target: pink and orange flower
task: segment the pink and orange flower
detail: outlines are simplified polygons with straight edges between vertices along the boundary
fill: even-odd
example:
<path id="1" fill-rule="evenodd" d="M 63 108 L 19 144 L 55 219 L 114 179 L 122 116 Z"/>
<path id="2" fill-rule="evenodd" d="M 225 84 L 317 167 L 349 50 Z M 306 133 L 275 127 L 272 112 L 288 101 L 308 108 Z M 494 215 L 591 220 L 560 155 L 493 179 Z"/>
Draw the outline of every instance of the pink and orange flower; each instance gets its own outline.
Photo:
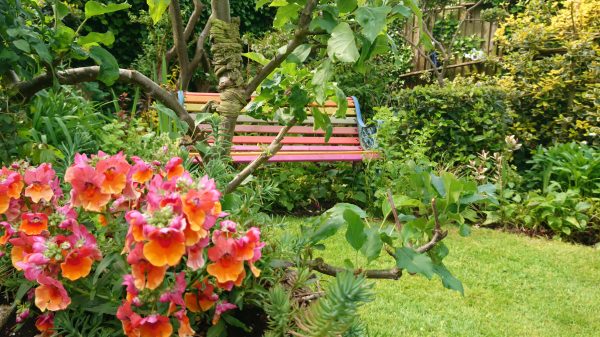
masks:
<path id="1" fill-rule="evenodd" d="M 27 186 L 24 195 L 30 198 L 34 203 L 38 203 L 41 199 L 49 203 L 54 195 L 54 193 L 52 186 L 55 178 L 55 172 L 50 164 L 45 163 L 34 169 L 26 170 L 24 179 Z"/>

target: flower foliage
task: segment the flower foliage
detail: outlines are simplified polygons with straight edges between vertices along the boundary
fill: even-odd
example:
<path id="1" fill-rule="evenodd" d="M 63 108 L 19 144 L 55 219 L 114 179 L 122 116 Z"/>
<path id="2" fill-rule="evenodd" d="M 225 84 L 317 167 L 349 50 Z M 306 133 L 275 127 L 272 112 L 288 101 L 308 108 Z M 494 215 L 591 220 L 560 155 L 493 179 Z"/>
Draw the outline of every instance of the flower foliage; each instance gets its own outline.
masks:
<path id="1" fill-rule="evenodd" d="M 127 336 L 170 336 L 176 331 L 179 336 L 194 336 L 190 315 L 212 314 L 212 323 L 217 324 L 222 314 L 237 307 L 225 299 L 226 294 L 242 284 L 249 274 L 260 276 L 260 270 L 255 264 L 261 257 L 260 230 L 254 227 L 242 233 L 235 222 L 220 219 L 228 215 L 221 210 L 220 195 L 214 181 L 206 176 L 196 181 L 184 168 L 182 158 L 173 158 L 164 165 L 158 162 L 149 163 L 133 156 L 130 161 L 122 153 L 110 155 L 101 152 L 91 156 L 77 154 L 73 164 L 66 170 L 64 178 L 65 194 L 50 163 L 31 168 L 25 163 L 16 163 L 0 170 L 0 254 L 10 254 L 14 268 L 22 272 L 24 277 L 36 285 L 30 294 L 36 307 L 43 313 L 36 321 L 37 328 L 47 336 L 53 333 L 53 312 L 67 309 L 71 303 L 69 288 L 77 281 L 91 275 L 95 264 L 103 260 L 103 254 L 86 219 L 96 218 L 101 226 L 123 226 L 125 235 L 122 251 L 130 273 L 123 275 L 124 298 L 116 313 Z"/>

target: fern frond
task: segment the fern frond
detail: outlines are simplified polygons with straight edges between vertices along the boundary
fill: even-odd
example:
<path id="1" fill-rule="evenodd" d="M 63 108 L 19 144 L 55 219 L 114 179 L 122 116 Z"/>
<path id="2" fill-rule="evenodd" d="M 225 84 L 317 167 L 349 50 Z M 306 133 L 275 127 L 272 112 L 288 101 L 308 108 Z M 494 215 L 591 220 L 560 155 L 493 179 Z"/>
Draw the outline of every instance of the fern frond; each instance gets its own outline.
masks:
<path id="1" fill-rule="evenodd" d="M 301 332 L 299 335 L 314 337 L 321 337 L 340 336 L 355 324 L 358 315 L 357 311 L 361 304 L 373 300 L 372 284 L 368 283 L 363 276 L 355 276 L 351 273 L 345 272 L 337 275 L 335 281 L 330 284 L 326 292 L 325 296 L 312 304 L 296 318 L 296 325 Z"/>

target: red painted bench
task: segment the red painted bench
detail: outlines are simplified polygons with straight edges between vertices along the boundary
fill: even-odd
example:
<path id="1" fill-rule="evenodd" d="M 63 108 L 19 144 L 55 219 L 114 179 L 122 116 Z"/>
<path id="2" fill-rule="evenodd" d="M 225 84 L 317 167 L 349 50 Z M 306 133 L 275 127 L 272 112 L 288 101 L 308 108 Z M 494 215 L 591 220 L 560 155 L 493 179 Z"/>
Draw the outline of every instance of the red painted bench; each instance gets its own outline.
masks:
<path id="1" fill-rule="evenodd" d="M 365 159 L 373 159 L 378 157 L 378 152 L 363 148 L 359 135 L 359 127 L 364 127 L 360 113 L 360 108 L 355 98 L 349 96 L 348 103 L 347 118 L 330 118 L 333 125 L 333 131 L 329 141 L 325 143 L 324 130 L 313 130 L 314 119 L 310 114 L 311 109 L 307 109 L 308 118 L 300 125 L 292 127 L 282 142 L 284 146 L 277 154 L 269 159 L 270 162 L 288 162 L 361 161 Z M 235 129 L 231 154 L 234 162 L 251 162 L 261 153 L 263 148 L 270 144 L 282 128 L 277 122 L 257 119 L 244 115 L 240 115 Z M 219 93 L 205 93 L 185 92 L 184 97 L 184 103 L 187 110 L 191 113 L 203 111 L 205 106 L 208 102 L 220 102 Z M 337 110 L 336 102 L 328 102 L 322 107 L 331 115 Z M 202 124 L 198 127 L 207 132 L 212 132 L 211 126 L 207 124 Z"/>

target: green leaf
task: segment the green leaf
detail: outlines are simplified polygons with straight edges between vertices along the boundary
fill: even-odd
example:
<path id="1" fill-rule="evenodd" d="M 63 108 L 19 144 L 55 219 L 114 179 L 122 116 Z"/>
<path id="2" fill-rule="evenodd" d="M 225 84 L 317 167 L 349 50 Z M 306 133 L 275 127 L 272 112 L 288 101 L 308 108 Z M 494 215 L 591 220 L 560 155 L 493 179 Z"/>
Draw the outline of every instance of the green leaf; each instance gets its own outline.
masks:
<path id="1" fill-rule="evenodd" d="M 423 24 L 423 14 L 418 4 L 417 0 L 406 0 L 405 2 L 412 11 L 416 17 L 418 23 L 420 34 L 420 43 L 424 46 L 427 51 L 433 50 L 433 44 L 429 36 L 424 33 Z"/>
<path id="2" fill-rule="evenodd" d="M 264 66 L 265 65 L 269 63 L 269 60 L 263 55 L 259 53 L 255 52 L 247 52 L 249 53 L 244 53 L 241 55 Z"/>
<path id="3" fill-rule="evenodd" d="M 347 62 L 352 63 L 357 61 L 360 56 L 356 44 L 353 31 L 348 23 L 342 22 L 334 28 L 328 41 L 327 51 L 329 58 L 333 60 L 337 59 L 343 62 Z"/>
<path id="4" fill-rule="evenodd" d="M 470 235 L 471 234 L 471 230 L 470 226 L 465 223 L 461 223 L 459 227 L 459 234 L 464 237 L 466 237 Z"/>
<path id="5" fill-rule="evenodd" d="M 371 228 L 366 230 L 366 243 L 362 246 L 361 253 L 366 256 L 369 263 L 379 257 L 381 251 L 383 247 L 383 243 L 380 233 L 377 228 Z"/>
<path id="6" fill-rule="evenodd" d="M 435 273 L 440 277 L 444 286 L 448 289 L 454 290 L 460 292 L 464 297 L 464 289 L 461 281 L 454 277 L 444 265 L 440 263 L 435 265 L 434 268 Z"/>
<path id="7" fill-rule="evenodd" d="M 102 44 L 109 47 L 114 43 L 115 37 L 111 30 L 106 32 L 107 33 L 103 33 L 91 32 L 84 36 L 79 37 L 77 41 L 78 44 L 83 47 L 88 48 L 93 45 L 97 45 Z"/>
<path id="8" fill-rule="evenodd" d="M 55 1 L 53 5 L 53 10 L 58 20 L 61 20 L 70 13 L 70 10 L 68 6 L 63 3 L 59 1 Z"/>
<path id="9" fill-rule="evenodd" d="M 396 250 L 396 261 L 398 267 L 406 270 L 411 273 L 419 273 L 425 276 L 430 280 L 434 274 L 434 266 L 431 259 L 428 255 L 424 254 L 419 254 L 411 248 L 405 247 L 401 247 Z"/>
<path id="10" fill-rule="evenodd" d="M 156 25 L 161 19 L 164 13 L 168 7 L 170 3 L 171 0 L 147 0 L 147 3 L 149 7 L 149 12 L 153 22 Z"/>
<path id="11" fill-rule="evenodd" d="M 334 28 L 338 25 L 338 21 L 335 15 L 330 12 L 326 10 L 323 10 L 322 15 L 312 20 L 309 26 L 309 29 L 312 30 L 322 29 L 330 33 L 332 32 Z"/>
<path id="12" fill-rule="evenodd" d="M 388 13 L 389 15 L 391 8 L 387 6 L 375 7 L 371 7 L 365 6 L 357 9 L 356 12 L 356 20 L 363 28 L 362 32 L 365 37 L 372 43 L 373 43 L 379 34 L 386 26 L 386 18 Z"/>
<path id="13" fill-rule="evenodd" d="M 310 54 L 311 50 L 311 46 L 308 44 L 303 44 L 299 46 L 288 56 L 287 61 L 299 64 L 301 64 L 307 59 Z"/>
<path id="14" fill-rule="evenodd" d="M 273 28 L 283 28 L 284 25 L 299 17 L 299 12 L 303 7 L 298 4 L 292 3 L 278 8 L 273 22 Z"/>
<path id="15" fill-rule="evenodd" d="M 56 49 L 60 50 L 62 49 L 66 49 L 70 47 L 72 43 L 76 33 L 73 29 L 60 23 L 57 27 L 55 35 L 56 45 L 55 44 Z"/>
<path id="16" fill-rule="evenodd" d="M 367 237 L 364 231 L 364 225 L 363 221 L 360 216 L 353 211 L 348 209 L 344 212 L 343 216 L 347 223 L 348 227 L 346 233 L 346 239 L 351 246 L 356 250 L 359 251 L 366 241 Z"/>
<path id="17" fill-rule="evenodd" d="M 336 112 L 336 116 L 339 117 L 344 117 L 346 113 L 348 106 L 348 102 L 345 93 L 337 86 L 335 86 L 335 95 L 332 99 L 337 103 L 338 107 Z"/>
<path id="18" fill-rule="evenodd" d="M 357 0 L 336 0 L 338 10 L 342 13 L 348 13 L 355 9 L 357 6 Z"/>
<path id="19" fill-rule="evenodd" d="M 93 46 L 90 51 L 90 55 L 93 60 L 100 66 L 99 74 L 97 79 L 110 86 L 119 78 L 119 67 L 117 61 L 112 54 L 103 48 L 98 46 Z"/>
<path id="20" fill-rule="evenodd" d="M 31 44 L 31 45 L 38 55 L 42 61 L 46 62 L 47 63 L 51 63 L 52 61 L 52 57 L 49 51 L 47 46 L 43 43 L 39 41 L 37 41 Z"/>
<path id="21" fill-rule="evenodd" d="M 327 90 L 328 84 L 333 74 L 333 69 L 331 59 L 327 59 L 319 65 L 315 71 L 313 78 L 311 82 L 316 88 L 316 102 L 323 105 L 327 98 Z"/>
<path id="22" fill-rule="evenodd" d="M 256 9 L 258 9 L 262 7 L 266 4 L 270 2 L 272 0 L 256 0 L 255 10 Z"/>
<path id="23" fill-rule="evenodd" d="M 132 7 L 127 3 L 116 4 L 112 3 L 106 5 L 95 1 L 87 1 L 85 5 L 85 15 L 86 19 L 95 16 L 101 15 L 118 11 Z M 150 1 L 152 0 L 147 0 Z"/>
<path id="24" fill-rule="evenodd" d="M 224 321 L 225 320 L 219 320 L 219 322 L 208 329 L 206 336 L 209 337 L 225 337 L 227 336 L 226 327 Z"/>
<path id="25" fill-rule="evenodd" d="M 20 50 L 24 52 L 29 53 L 31 49 L 29 44 L 26 40 L 20 39 L 19 39 L 12 42 L 15 47 Z"/>
<path id="26" fill-rule="evenodd" d="M 393 14 L 399 14 L 407 18 L 412 14 L 411 10 L 409 7 L 402 5 L 404 4 L 399 4 L 395 6 L 394 6 L 391 12 Z"/>

